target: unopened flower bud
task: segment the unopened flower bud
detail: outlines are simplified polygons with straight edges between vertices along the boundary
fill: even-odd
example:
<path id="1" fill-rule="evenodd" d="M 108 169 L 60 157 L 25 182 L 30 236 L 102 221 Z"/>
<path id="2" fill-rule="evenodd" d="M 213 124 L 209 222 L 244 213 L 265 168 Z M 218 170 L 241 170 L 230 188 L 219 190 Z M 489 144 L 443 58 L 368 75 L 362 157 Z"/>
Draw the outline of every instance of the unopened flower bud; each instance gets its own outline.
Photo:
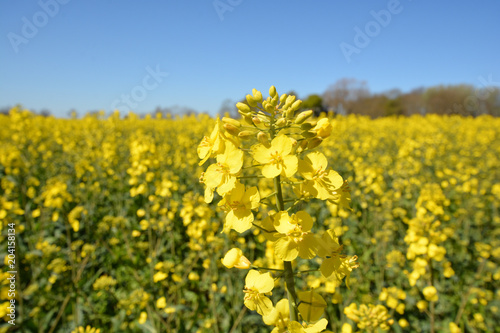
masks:
<path id="1" fill-rule="evenodd" d="M 257 102 L 262 102 L 263 96 L 262 98 L 262 94 L 261 92 L 254 89 L 253 88 L 253 92 L 254 100 Z"/>
<path id="2" fill-rule="evenodd" d="M 257 106 L 257 102 L 252 95 L 248 94 L 246 96 L 247 103 L 252 107 L 256 107 Z"/>
<path id="3" fill-rule="evenodd" d="M 232 248 L 232 249 L 228 251 L 223 259 L 221 259 L 222 264 L 227 268 L 231 268 L 235 267 L 239 269 L 246 269 L 250 268 L 251 264 L 251 263 L 243 254 L 242 250 L 238 248 Z"/>
<path id="4" fill-rule="evenodd" d="M 241 102 L 237 102 L 239 103 L 236 103 L 236 107 L 239 108 L 237 109 L 245 113 L 250 113 L 251 111 L 250 106 L 246 104 Z"/>
<path id="5" fill-rule="evenodd" d="M 306 139 L 312 138 L 316 136 L 316 132 L 312 131 L 305 131 L 300 134 L 305 138 L 308 138 Z"/>
<path id="6" fill-rule="evenodd" d="M 284 118 L 279 118 L 277 122 L 275 124 L 277 125 L 275 126 L 282 127 L 286 125 L 286 119 Z"/>
<path id="7" fill-rule="evenodd" d="M 308 149 L 312 149 L 318 146 L 322 143 L 323 140 L 321 138 L 317 137 L 315 137 L 308 141 Z"/>
<path id="8" fill-rule="evenodd" d="M 323 118 L 319 120 L 314 129 L 317 133 L 318 137 L 320 137 L 324 139 L 330 136 L 333 127 L 332 126 L 328 118 Z"/>
<path id="9" fill-rule="evenodd" d="M 299 109 L 302 103 L 302 100 L 296 100 L 296 101 L 292 103 L 291 109 L 295 111 L 295 110 Z"/>
<path id="10" fill-rule="evenodd" d="M 277 106 L 279 102 L 279 94 L 278 96 L 277 92 L 271 100 L 273 104 Z"/>
<path id="11" fill-rule="evenodd" d="M 280 103 L 285 103 L 286 100 L 288 96 L 287 94 L 284 94 L 280 96 Z"/>
<path id="12" fill-rule="evenodd" d="M 252 121 L 255 125 L 259 125 L 261 122 L 261 120 L 256 116 L 255 115 L 252 119 Z"/>
<path id="13" fill-rule="evenodd" d="M 227 132 L 235 136 L 239 135 L 240 131 L 240 129 L 232 124 L 227 123 L 223 125 Z"/>
<path id="14" fill-rule="evenodd" d="M 297 96 L 291 95 L 287 97 L 286 100 L 285 105 L 290 105 L 295 101 L 296 97 Z"/>
<path id="15" fill-rule="evenodd" d="M 297 117 L 295 121 L 296 124 L 301 124 L 311 116 L 312 116 L 313 112 L 313 110 L 308 110 L 300 113 Z"/>
<path id="16" fill-rule="evenodd" d="M 255 132 L 247 130 L 243 131 L 241 131 L 237 136 L 243 140 L 248 140 L 252 138 L 254 136 Z"/>
<path id="17" fill-rule="evenodd" d="M 258 133 L 257 136 L 258 141 L 261 143 L 265 146 L 269 146 L 269 138 L 267 134 L 261 131 L 261 132 Z"/>
<path id="18" fill-rule="evenodd" d="M 274 98 L 274 97 L 276 94 L 276 90 L 275 86 L 271 86 L 269 90 L 269 95 Z"/>
<path id="19" fill-rule="evenodd" d="M 226 124 L 230 124 L 234 126 L 239 128 L 241 125 L 242 124 L 238 121 L 232 118 L 227 117 L 223 117 L 222 120 L 222 122 Z"/>
<path id="20" fill-rule="evenodd" d="M 313 128 L 315 126 L 312 123 L 306 122 L 304 123 L 299 127 L 303 130 L 306 131 L 307 131 Z"/>
<path id="21" fill-rule="evenodd" d="M 267 103 L 265 107 L 264 108 L 266 111 L 272 114 L 275 112 L 275 106 L 271 103 Z"/>

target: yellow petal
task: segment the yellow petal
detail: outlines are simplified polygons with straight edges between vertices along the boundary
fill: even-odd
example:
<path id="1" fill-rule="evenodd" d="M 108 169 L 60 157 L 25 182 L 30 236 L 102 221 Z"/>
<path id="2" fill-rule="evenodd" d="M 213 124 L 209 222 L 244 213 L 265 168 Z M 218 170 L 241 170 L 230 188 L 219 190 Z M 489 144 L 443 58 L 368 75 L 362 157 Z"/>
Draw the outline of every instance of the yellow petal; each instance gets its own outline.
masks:
<path id="1" fill-rule="evenodd" d="M 258 162 L 262 164 L 267 164 L 271 162 L 271 154 L 269 149 L 267 148 L 262 144 L 259 144 L 252 146 L 252 154 L 254 159 Z"/>
<path id="2" fill-rule="evenodd" d="M 227 216 L 231 216 L 231 225 L 233 229 L 240 233 L 244 232 L 252 227 L 252 222 L 254 221 L 254 217 L 252 212 L 248 209 L 242 210 L 244 209 L 237 209 L 239 210 L 234 210 L 229 212 Z"/>
<path id="3" fill-rule="evenodd" d="M 282 174 L 288 178 L 292 177 L 297 171 L 298 165 L 298 158 L 294 155 L 288 155 L 283 158 L 283 164 L 284 168 L 283 169 Z"/>
<path id="4" fill-rule="evenodd" d="M 335 257 L 331 258 L 328 258 L 324 259 L 320 267 L 321 274 L 325 277 L 330 277 L 333 273 L 340 265 L 341 264 L 339 259 Z"/>
<path id="5" fill-rule="evenodd" d="M 238 202 L 242 201 L 242 199 L 245 193 L 245 185 L 242 184 L 238 182 L 236 182 L 234 188 L 231 190 L 230 197 L 228 200 L 231 202 L 238 201 Z"/>
<path id="6" fill-rule="evenodd" d="M 274 226 L 276 230 L 277 231 L 282 234 L 287 234 L 291 232 L 295 229 L 296 225 L 291 223 L 292 221 L 290 217 L 286 211 L 282 211 L 278 213 L 277 213 L 274 218 Z"/>
<path id="7" fill-rule="evenodd" d="M 298 163 L 298 170 L 301 175 L 306 179 L 308 180 L 312 180 L 315 174 L 315 170 L 314 170 L 312 165 L 308 159 L 304 159 L 306 160 L 299 160 Z"/>
<path id="8" fill-rule="evenodd" d="M 302 240 L 298 245 L 298 249 L 299 251 L 298 256 L 304 259 L 311 259 L 315 257 L 316 255 L 318 245 L 318 241 L 315 235 L 313 234 L 305 234 L 307 235 L 303 235 Z"/>
<path id="9" fill-rule="evenodd" d="M 293 144 L 291 139 L 285 135 L 279 135 L 273 139 L 271 143 L 271 149 L 273 152 L 276 151 L 282 156 L 286 156 L 286 155 L 290 154 L 291 151 L 293 147 Z"/>
<path id="10" fill-rule="evenodd" d="M 322 318 L 311 327 L 307 328 L 305 328 L 305 332 L 308 333 L 317 333 L 321 332 L 325 330 L 328 324 L 328 320 L 324 318 Z"/>
<path id="11" fill-rule="evenodd" d="M 311 290 L 312 291 L 299 292 L 297 293 L 299 298 L 301 302 L 298 307 L 299 311 L 303 318 L 307 321 L 316 321 L 322 316 L 327 305 L 325 300 L 317 293 Z"/>
<path id="12" fill-rule="evenodd" d="M 259 207 L 260 199 L 260 195 L 256 186 L 250 188 L 246 191 L 244 196 L 242 200 L 245 204 L 249 206 L 248 208 L 252 209 L 256 209 Z"/>
<path id="13" fill-rule="evenodd" d="M 223 175 L 222 173 L 218 171 L 219 167 L 217 164 L 211 164 L 207 169 L 204 175 L 204 181 L 207 187 L 214 188 L 220 185 L 221 181 L 222 181 Z"/>
<path id="14" fill-rule="evenodd" d="M 254 287 L 256 280 L 260 277 L 260 273 L 258 271 L 254 270 L 250 270 L 247 274 L 247 275 L 245 279 L 245 287 L 249 288 L 250 289 L 254 288 Z"/>
<path id="15" fill-rule="evenodd" d="M 313 221 L 311 217 L 307 212 L 303 211 L 300 211 L 295 214 L 299 224 L 301 225 L 303 233 L 308 231 L 311 230 L 311 229 L 313 225 Z"/>
<path id="16" fill-rule="evenodd" d="M 281 165 L 277 164 L 265 164 L 262 168 L 262 174 L 267 178 L 273 178 L 281 174 L 283 169 L 283 168 Z"/>
<path id="17" fill-rule="evenodd" d="M 297 248 L 297 243 L 295 243 L 291 237 L 285 236 L 286 237 L 282 237 L 275 242 L 275 255 L 282 260 L 287 261 L 292 261 L 297 258 L 299 252 Z"/>
<path id="18" fill-rule="evenodd" d="M 269 272 L 260 275 L 256 281 L 254 285 L 257 290 L 261 293 L 266 293 L 271 292 L 274 286 L 274 280 L 271 276 Z"/>
<path id="19" fill-rule="evenodd" d="M 316 171 L 322 171 L 326 170 L 328 163 L 327 159 L 324 154 L 323 154 L 319 152 L 314 152 L 309 154 L 308 154 L 305 160 L 310 162 L 312 166 L 312 168 Z"/>
<path id="20" fill-rule="evenodd" d="M 221 182 L 221 183 L 217 189 L 217 193 L 222 196 L 224 196 L 231 191 L 235 187 L 237 178 L 235 176 L 229 175 L 223 175 Z"/>
<path id="21" fill-rule="evenodd" d="M 344 182 L 342 177 L 336 171 L 332 170 L 330 170 L 327 175 L 327 176 L 324 177 L 324 181 L 330 186 L 334 187 L 336 189 L 341 188 Z"/>

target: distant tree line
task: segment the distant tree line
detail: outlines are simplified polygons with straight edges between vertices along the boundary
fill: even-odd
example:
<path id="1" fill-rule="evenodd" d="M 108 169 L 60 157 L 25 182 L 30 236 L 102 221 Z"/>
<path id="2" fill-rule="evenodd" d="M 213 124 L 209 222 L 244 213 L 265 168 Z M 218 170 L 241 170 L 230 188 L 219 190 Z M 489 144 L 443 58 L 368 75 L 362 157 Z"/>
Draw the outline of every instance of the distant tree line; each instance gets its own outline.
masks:
<path id="1" fill-rule="evenodd" d="M 462 84 L 456 85 L 442 85 L 426 88 L 418 88 L 406 93 L 398 89 L 390 90 L 386 92 L 374 94 L 370 93 L 367 82 L 351 78 L 343 78 L 328 87 L 323 94 L 312 94 L 305 97 L 299 97 L 303 100 L 302 109 L 307 110 L 312 109 L 316 114 L 325 113 L 345 115 L 353 114 L 369 116 L 373 118 L 388 116 L 408 116 L 416 114 L 428 114 L 474 116 L 485 114 L 500 116 L 500 87 L 489 87 L 477 88 L 471 85 Z M 238 111 L 234 108 L 229 108 L 226 100 L 219 114 L 230 111 L 233 115 Z M 244 98 L 240 101 L 246 103 L 246 99 Z M 296 94 L 292 91 L 287 94 Z"/>
<path id="2" fill-rule="evenodd" d="M 408 116 L 416 114 L 427 114 L 475 116 L 486 114 L 500 117 L 500 87 L 487 87 L 477 88 L 471 85 L 464 84 L 454 85 L 442 85 L 426 88 L 418 88 L 403 94 L 398 88 L 380 94 L 371 94 L 365 81 L 344 78 L 329 87 L 322 95 L 311 95 L 304 99 L 304 106 L 315 105 L 318 110 L 340 114 L 356 114 L 369 116 L 373 118 L 385 116 Z"/>

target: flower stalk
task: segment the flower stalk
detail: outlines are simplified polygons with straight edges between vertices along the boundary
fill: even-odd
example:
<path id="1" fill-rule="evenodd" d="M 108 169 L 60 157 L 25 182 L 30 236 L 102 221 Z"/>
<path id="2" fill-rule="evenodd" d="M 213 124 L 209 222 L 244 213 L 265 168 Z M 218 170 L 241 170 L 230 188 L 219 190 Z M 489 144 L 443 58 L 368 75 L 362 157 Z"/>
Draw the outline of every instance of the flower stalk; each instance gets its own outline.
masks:
<path id="1" fill-rule="evenodd" d="M 347 184 L 337 172 L 328 168 L 326 155 L 310 151 L 318 146 L 331 134 L 332 126 L 327 118 L 309 123 L 304 122 L 313 114 L 311 110 L 295 114 L 302 102 L 286 94 L 279 96 L 275 88 L 271 87 L 268 98 L 264 100 L 261 92 L 254 89 L 251 95 L 246 96 L 247 103 L 239 102 L 236 106 L 243 117 L 240 121 L 229 118 L 218 119 L 210 137 L 206 136 L 197 148 L 201 164 L 214 157 L 217 163 L 210 164 L 199 180 L 205 184 L 205 203 L 213 202 L 215 190 L 222 198 L 218 205 L 226 214 L 223 232 L 235 232 L 242 233 L 254 227 L 269 250 L 265 258 L 272 268 L 265 268 L 252 264 L 238 248 L 231 248 L 221 262 L 227 268 L 250 269 L 245 279 L 244 303 L 247 308 L 260 314 L 266 324 L 275 326 L 277 332 L 300 331 L 314 327 L 314 332 L 321 332 L 326 328 L 328 321 L 322 317 L 327 304 L 323 297 L 312 290 L 297 290 L 295 273 L 291 262 L 299 258 L 309 261 L 319 255 L 324 260 L 319 270 L 326 279 L 335 273 L 336 280 L 346 279 L 347 287 L 350 272 L 357 267 L 356 258 L 338 254 L 342 249 L 333 229 L 314 231 L 314 218 L 305 210 L 301 210 L 298 204 L 304 200 L 327 200 L 349 208 L 350 197 Z M 277 281 L 282 281 L 287 297 L 275 303 L 271 297 Z M 299 125 L 304 132 L 294 133 L 288 130 Z M 266 179 L 273 182 L 272 186 L 261 185 Z M 258 131 L 242 131 L 249 125 Z M 244 154 L 250 155 L 252 160 L 248 164 Z M 261 212 L 256 217 L 253 211 Z"/>

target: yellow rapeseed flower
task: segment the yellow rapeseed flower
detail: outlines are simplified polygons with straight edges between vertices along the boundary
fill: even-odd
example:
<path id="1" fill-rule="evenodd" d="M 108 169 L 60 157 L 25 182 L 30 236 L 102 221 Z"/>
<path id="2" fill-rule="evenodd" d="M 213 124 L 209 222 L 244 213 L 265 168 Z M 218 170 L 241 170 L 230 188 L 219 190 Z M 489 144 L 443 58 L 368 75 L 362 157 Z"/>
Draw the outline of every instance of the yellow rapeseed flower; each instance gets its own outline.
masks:
<path id="1" fill-rule="evenodd" d="M 317 137 L 324 139 L 330 136 L 333 128 L 328 118 L 323 118 L 318 121 L 316 125 L 316 126 L 311 130 L 317 133 Z"/>
<path id="2" fill-rule="evenodd" d="M 298 164 L 298 158 L 294 155 L 291 154 L 293 146 L 293 141 L 285 135 L 280 135 L 271 140 L 271 146 L 268 148 L 262 144 L 257 144 L 252 147 L 252 153 L 255 160 L 263 165 L 262 170 L 262 174 L 267 178 L 273 178 L 279 175 L 282 175 L 286 177 L 290 177 L 294 175 L 297 170 Z"/>
<path id="3" fill-rule="evenodd" d="M 438 294 L 436 288 L 433 286 L 426 286 L 422 291 L 423 294 L 426 300 L 434 302 L 438 300 Z"/>
<path id="4" fill-rule="evenodd" d="M 304 160 L 299 160 L 298 165 L 298 172 L 307 180 L 304 186 L 304 190 L 310 193 L 315 197 L 321 200 L 333 199 L 333 192 L 341 188 L 343 181 L 342 177 L 334 170 L 327 170 L 328 161 L 324 154 L 318 152 L 309 153 Z"/>
<path id="5" fill-rule="evenodd" d="M 260 197 L 257 187 L 252 187 L 245 191 L 245 186 L 238 182 L 229 194 L 228 194 L 220 201 L 218 205 L 223 207 L 227 213 L 225 220 L 224 230 L 227 231 L 233 229 L 241 233 L 251 228 L 254 216 L 251 210 L 259 207 Z"/>
<path id="6" fill-rule="evenodd" d="M 275 253 L 278 258 L 285 261 L 291 261 L 297 258 L 297 256 L 304 259 L 311 259 L 315 257 L 319 246 L 319 241 L 316 235 L 309 233 L 314 223 L 311 217 L 306 211 L 300 211 L 290 217 L 286 211 L 283 211 L 276 214 L 274 218 L 274 226 L 277 232 L 276 237 L 279 237 L 275 244 Z"/>
<path id="7" fill-rule="evenodd" d="M 243 151 L 239 150 L 235 145 L 230 142 L 226 142 L 226 147 L 224 153 L 217 155 L 217 163 L 210 165 L 204 174 L 203 181 L 207 187 L 205 193 L 205 202 L 210 203 L 213 199 L 213 190 L 217 188 L 217 193 L 222 196 L 223 196 L 229 192 L 235 187 L 237 178 L 235 177 L 241 170 L 243 163 Z"/>
<path id="8" fill-rule="evenodd" d="M 250 270 L 247 275 L 245 279 L 245 283 L 244 294 L 245 292 L 244 303 L 248 309 L 256 311 L 263 316 L 269 314 L 273 308 L 272 301 L 265 295 L 270 295 L 272 290 L 274 286 L 274 280 L 271 276 L 269 272 L 262 274 L 255 270 Z"/>
<path id="9" fill-rule="evenodd" d="M 200 166 L 204 164 L 213 154 L 220 154 L 224 151 L 225 145 L 223 134 L 223 129 L 222 124 L 218 116 L 217 119 L 216 124 L 209 138 L 206 135 L 198 146 L 197 151 L 199 157 L 202 161 L 198 162 Z"/>

